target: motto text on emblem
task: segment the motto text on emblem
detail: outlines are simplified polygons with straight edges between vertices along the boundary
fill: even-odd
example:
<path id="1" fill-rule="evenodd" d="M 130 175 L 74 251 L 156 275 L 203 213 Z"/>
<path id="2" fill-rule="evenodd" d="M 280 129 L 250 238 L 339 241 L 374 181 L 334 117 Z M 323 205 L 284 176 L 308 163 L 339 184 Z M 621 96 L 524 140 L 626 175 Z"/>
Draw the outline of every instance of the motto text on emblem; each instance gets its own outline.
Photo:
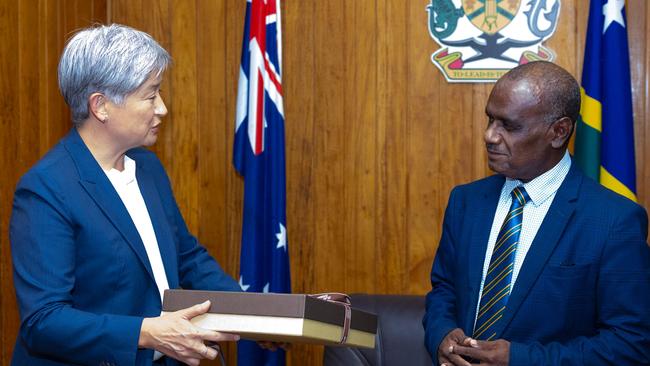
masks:
<path id="1" fill-rule="evenodd" d="M 556 28 L 560 9 L 560 0 L 431 0 L 431 4 L 427 6 L 429 31 L 431 36 L 442 47 L 431 56 L 433 62 L 443 73 L 449 82 L 493 82 L 509 70 L 521 64 L 536 60 L 552 61 L 555 57 L 553 51 L 541 44 L 552 36 Z"/>

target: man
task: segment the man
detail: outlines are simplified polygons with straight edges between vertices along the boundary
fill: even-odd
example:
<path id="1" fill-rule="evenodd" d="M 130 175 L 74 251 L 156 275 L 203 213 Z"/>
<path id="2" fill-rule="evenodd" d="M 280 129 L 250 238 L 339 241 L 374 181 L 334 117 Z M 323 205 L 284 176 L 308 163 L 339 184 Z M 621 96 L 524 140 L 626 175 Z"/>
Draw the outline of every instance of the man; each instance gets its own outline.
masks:
<path id="1" fill-rule="evenodd" d="M 546 62 L 534 62 L 514 68 L 497 82 L 489 97 L 486 109 L 488 125 L 484 136 L 490 167 L 497 175 L 455 188 L 451 193 L 444 220 L 442 236 L 431 273 L 432 289 L 428 295 L 424 320 L 426 346 L 434 359 L 441 365 L 631 365 L 650 365 L 650 249 L 647 245 L 647 216 L 644 208 L 585 177 L 571 161 L 567 146 L 579 114 L 580 100 L 579 86 L 574 78 L 559 66 Z"/>

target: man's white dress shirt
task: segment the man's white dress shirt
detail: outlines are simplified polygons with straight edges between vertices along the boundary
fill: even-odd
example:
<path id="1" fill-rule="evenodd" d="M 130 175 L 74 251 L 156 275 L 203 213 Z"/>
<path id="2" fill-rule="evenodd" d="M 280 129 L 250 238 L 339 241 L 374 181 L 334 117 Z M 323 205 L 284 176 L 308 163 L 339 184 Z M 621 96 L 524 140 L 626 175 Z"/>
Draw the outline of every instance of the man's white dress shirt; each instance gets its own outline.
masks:
<path id="1" fill-rule="evenodd" d="M 480 305 L 480 301 L 487 272 L 496 240 L 504 220 L 508 213 L 512 202 L 511 191 L 518 186 L 523 186 L 531 199 L 523 208 L 522 224 L 519 241 L 517 246 L 511 284 L 511 291 L 514 286 L 523 262 L 560 186 L 568 173 L 571 165 L 571 160 L 568 150 L 559 163 L 548 171 L 527 183 L 523 183 L 519 180 L 507 178 L 502 188 L 490 234 L 487 247 L 476 311 L 477 315 Z"/>

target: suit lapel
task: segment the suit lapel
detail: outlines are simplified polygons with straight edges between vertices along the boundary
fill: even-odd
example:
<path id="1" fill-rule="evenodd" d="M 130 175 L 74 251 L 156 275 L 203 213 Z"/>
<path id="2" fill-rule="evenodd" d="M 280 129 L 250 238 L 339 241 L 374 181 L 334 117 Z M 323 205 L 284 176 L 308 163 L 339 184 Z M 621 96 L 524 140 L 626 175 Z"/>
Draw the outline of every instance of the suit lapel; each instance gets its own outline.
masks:
<path id="1" fill-rule="evenodd" d="M 117 229 L 134 252 L 149 275 L 155 281 L 145 248 L 142 242 L 139 234 L 124 204 L 106 175 L 101 168 L 79 135 L 74 127 L 64 140 L 64 144 L 67 150 L 70 154 L 78 169 L 80 178 L 79 182 L 93 200 L 109 220 L 113 226 Z"/>
<path id="2" fill-rule="evenodd" d="M 175 245 L 172 239 L 173 235 L 170 230 L 170 227 L 160 200 L 160 196 L 155 184 L 150 174 L 146 173 L 147 166 L 141 161 L 136 161 L 136 176 L 140 190 L 148 210 L 152 223 L 158 244 L 169 286 L 173 289 L 178 287 L 179 283 L 177 272 L 178 267 L 177 263 Z"/>
<path id="3" fill-rule="evenodd" d="M 467 334 L 472 334 L 476 312 L 476 305 L 478 301 L 483 266 L 485 261 L 486 249 L 500 194 L 505 179 L 501 176 L 496 176 L 489 180 L 489 186 L 478 194 L 480 199 L 473 198 L 469 200 L 472 204 L 468 205 L 468 210 L 473 213 L 470 217 L 472 217 L 472 226 L 469 243 L 468 264 L 469 297 L 470 305 L 466 310 L 465 321 L 463 328 Z"/>
<path id="4" fill-rule="evenodd" d="M 564 181 L 558 190 L 552 204 L 541 225 L 525 258 L 507 304 L 507 309 L 504 314 L 496 333 L 500 336 L 514 317 L 522 303 L 539 276 L 552 253 L 560 241 L 561 236 L 573 214 L 582 177 L 574 163 L 573 163 Z"/>

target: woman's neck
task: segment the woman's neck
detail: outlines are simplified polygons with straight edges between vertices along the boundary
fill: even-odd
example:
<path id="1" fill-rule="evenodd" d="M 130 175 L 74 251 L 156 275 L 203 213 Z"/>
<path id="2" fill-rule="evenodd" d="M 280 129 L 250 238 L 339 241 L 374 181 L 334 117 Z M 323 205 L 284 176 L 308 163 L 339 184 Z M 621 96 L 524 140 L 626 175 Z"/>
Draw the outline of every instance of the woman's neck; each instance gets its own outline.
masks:
<path id="1" fill-rule="evenodd" d="M 112 170 L 113 168 L 119 171 L 124 171 L 124 157 L 126 150 L 116 147 L 105 135 L 101 129 L 102 128 L 95 125 L 99 122 L 88 120 L 77 127 L 77 131 L 95 159 L 104 171 Z"/>

